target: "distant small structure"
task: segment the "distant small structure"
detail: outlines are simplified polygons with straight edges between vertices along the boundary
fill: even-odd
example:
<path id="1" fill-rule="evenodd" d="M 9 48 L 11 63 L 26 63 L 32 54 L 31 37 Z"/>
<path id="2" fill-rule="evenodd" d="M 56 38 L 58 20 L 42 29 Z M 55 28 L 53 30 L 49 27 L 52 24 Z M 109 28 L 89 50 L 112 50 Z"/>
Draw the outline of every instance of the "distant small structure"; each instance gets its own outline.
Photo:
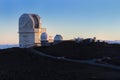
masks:
<path id="1" fill-rule="evenodd" d="M 88 44 L 92 43 L 96 43 L 97 42 L 96 37 L 92 37 L 94 38 L 87 38 L 82 41 L 83 43 L 87 45 Z"/>
<path id="2" fill-rule="evenodd" d="M 59 34 L 57 34 L 54 38 L 54 42 L 55 44 L 60 42 L 63 41 L 63 37 Z"/>
<path id="3" fill-rule="evenodd" d="M 79 43 L 83 41 L 84 39 L 79 37 L 77 38 L 75 38 L 75 42 Z"/>
<path id="4" fill-rule="evenodd" d="M 53 41 L 53 36 L 49 36 L 48 41 L 48 42 L 52 43 Z"/>
<path id="5" fill-rule="evenodd" d="M 43 32 L 41 35 L 41 46 L 49 46 L 48 40 L 48 36 L 46 32 Z"/>
<path id="6" fill-rule="evenodd" d="M 48 36 L 46 32 L 43 32 L 41 35 L 41 41 L 47 41 L 48 40 Z"/>
<path id="7" fill-rule="evenodd" d="M 95 36 L 94 38 L 93 36 L 93 42 L 96 42 L 97 41 Z"/>

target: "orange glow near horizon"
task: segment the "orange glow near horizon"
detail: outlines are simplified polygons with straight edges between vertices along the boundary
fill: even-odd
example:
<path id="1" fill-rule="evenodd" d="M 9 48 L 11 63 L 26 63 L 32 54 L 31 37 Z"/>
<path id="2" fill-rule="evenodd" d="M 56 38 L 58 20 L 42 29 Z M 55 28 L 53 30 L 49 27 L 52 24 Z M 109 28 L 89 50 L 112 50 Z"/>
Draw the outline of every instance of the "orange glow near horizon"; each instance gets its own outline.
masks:
<path id="1" fill-rule="evenodd" d="M 4 39 L 0 40 L 0 45 L 5 44 L 19 44 L 19 42 L 18 38 L 9 38 L 11 39 L 3 40 Z M 96 39 L 99 40 L 111 40 L 109 36 L 102 35 L 104 36 L 96 36 Z M 64 40 L 68 40 L 73 39 L 78 37 L 80 36 L 72 37 L 74 38 L 68 37 L 64 37 L 63 35 Z M 85 38 L 83 39 L 88 38 L 94 38 L 92 37 L 79 37 L 81 38 Z"/>

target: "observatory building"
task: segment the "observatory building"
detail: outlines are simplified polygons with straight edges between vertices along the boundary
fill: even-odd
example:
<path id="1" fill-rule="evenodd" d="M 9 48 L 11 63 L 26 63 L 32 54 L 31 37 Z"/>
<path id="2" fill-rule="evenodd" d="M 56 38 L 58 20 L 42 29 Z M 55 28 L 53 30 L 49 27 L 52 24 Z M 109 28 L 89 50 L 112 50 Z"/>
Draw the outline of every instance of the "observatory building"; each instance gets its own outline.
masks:
<path id="1" fill-rule="evenodd" d="M 26 48 L 38 45 L 40 45 L 41 40 L 40 37 L 42 33 L 46 32 L 46 28 L 42 28 L 42 24 L 41 20 L 39 16 L 35 14 L 24 14 L 20 16 L 19 21 L 19 33 L 18 31 L 19 35 L 19 46 L 22 48 Z M 45 35 L 44 33 L 43 35 Z M 45 38 L 46 40 L 46 37 Z"/>
<path id="2" fill-rule="evenodd" d="M 41 35 L 41 45 L 44 46 L 49 46 L 48 37 L 47 33 L 45 32 L 44 31 Z"/>
<path id="3" fill-rule="evenodd" d="M 64 39 L 63 38 L 60 34 L 57 34 L 54 38 L 54 42 L 55 44 L 60 42 Z"/>

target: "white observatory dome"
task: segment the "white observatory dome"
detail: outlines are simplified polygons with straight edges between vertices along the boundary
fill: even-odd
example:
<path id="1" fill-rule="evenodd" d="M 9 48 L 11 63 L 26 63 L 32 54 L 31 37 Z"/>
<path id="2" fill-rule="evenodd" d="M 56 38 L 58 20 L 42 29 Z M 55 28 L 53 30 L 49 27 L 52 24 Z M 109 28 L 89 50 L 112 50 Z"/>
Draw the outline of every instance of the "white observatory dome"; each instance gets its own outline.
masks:
<path id="1" fill-rule="evenodd" d="M 41 41 L 47 41 L 48 37 L 46 32 L 43 32 L 41 35 Z"/>
<path id="2" fill-rule="evenodd" d="M 40 21 L 40 17 L 36 14 L 23 14 L 19 19 L 19 27 L 22 28 L 23 27 L 24 28 L 28 27 L 28 28 L 32 27 L 30 28 L 40 28 L 41 26 L 40 27 L 41 22 Z"/>
<path id="3" fill-rule="evenodd" d="M 62 41 L 63 39 L 64 38 L 60 35 L 58 34 L 54 37 L 54 41 Z"/>

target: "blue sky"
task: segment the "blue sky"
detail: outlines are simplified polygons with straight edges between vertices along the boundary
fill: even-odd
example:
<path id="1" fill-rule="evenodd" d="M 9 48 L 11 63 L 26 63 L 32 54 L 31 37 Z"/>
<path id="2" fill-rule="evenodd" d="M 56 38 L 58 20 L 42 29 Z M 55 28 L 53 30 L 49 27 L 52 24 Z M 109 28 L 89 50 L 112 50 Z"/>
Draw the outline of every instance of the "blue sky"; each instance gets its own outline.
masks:
<path id="1" fill-rule="evenodd" d="M 20 16 L 24 13 L 35 13 L 42 17 L 42 26 L 48 29 L 47 30 L 48 35 L 52 35 L 53 37 L 57 34 L 59 34 L 63 35 L 63 38 L 66 39 L 72 39 L 76 37 L 81 37 L 86 38 L 93 37 L 97 37 L 97 39 L 108 40 L 120 40 L 120 16 L 120 0 L 0 0 L 0 44 L 5 44 L 18 43 L 18 20 Z"/>

